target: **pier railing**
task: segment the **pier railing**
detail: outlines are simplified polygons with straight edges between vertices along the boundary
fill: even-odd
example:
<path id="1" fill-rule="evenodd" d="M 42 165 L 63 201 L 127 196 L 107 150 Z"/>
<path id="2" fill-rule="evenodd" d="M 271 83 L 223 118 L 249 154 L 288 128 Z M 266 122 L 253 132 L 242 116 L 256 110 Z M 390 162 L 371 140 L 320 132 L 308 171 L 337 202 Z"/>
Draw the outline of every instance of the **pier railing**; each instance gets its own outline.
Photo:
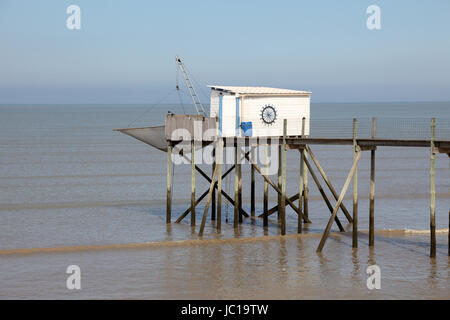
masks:
<path id="1" fill-rule="evenodd" d="M 392 118 L 376 117 L 376 137 L 388 139 L 413 139 L 427 140 L 431 139 L 431 119 L 420 118 Z M 338 138 L 351 138 L 353 135 L 353 119 L 345 118 L 340 119 L 336 118 L 328 119 L 321 118 L 317 119 L 311 118 L 310 123 L 310 138 L 327 138 L 331 137 Z M 371 138 L 372 134 L 372 118 L 357 118 L 357 138 Z M 450 140 L 450 119 L 438 119 L 436 121 L 436 140 Z"/>

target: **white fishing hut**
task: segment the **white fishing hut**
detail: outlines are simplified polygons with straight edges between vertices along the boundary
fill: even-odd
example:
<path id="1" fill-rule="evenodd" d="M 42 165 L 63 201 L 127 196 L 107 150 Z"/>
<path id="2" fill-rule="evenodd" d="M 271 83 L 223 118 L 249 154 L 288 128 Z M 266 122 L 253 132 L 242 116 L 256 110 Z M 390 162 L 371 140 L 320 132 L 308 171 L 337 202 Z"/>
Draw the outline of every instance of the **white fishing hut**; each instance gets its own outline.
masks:
<path id="1" fill-rule="evenodd" d="M 267 87 L 218 86 L 208 86 L 211 88 L 210 105 L 210 117 L 215 117 L 218 123 L 217 125 L 219 136 L 226 137 L 235 137 L 250 136 L 254 137 L 283 136 L 283 120 L 287 118 L 287 136 L 302 136 L 302 118 L 305 118 L 305 125 L 304 136 L 309 135 L 310 109 L 310 98 L 311 92 Z"/>

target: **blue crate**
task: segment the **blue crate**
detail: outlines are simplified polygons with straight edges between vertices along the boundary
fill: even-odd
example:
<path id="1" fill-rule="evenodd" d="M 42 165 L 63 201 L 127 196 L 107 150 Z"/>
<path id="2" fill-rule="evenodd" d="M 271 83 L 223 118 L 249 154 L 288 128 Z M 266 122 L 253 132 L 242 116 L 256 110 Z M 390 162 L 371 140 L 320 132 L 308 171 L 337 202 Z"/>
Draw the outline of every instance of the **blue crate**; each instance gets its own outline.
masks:
<path id="1" fill-rule="evenodd" d="M 252 137 L 252 122 L 242 122 L 241 125 L 242 132 L 244 136 Z"/>

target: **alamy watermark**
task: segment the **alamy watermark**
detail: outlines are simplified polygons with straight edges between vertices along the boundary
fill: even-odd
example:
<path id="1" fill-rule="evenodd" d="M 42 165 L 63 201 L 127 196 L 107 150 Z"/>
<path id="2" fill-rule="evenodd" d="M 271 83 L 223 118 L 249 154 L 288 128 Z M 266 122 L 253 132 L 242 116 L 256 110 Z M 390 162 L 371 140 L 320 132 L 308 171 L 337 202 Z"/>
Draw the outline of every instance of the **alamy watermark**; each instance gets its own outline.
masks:
<path id="1" fill-rule="evenodd" d="M 70 290 L 75 290 L 73 289 L 80 290 L 81 288 L 81 270 L 79 266 L 77 265 L 69 265 L 66 270 L 66 273 L 71 275 L 67 278 L 66 283 L 66 288 Z"/>
<path id="2" fill-rule="evenodd" d="M 239 164 L 250 163 L 258 165 L 265 174 L 272 175 L 278 173 L 279 157 L 279 148 L 282 141 L 280 137 L 248 137 L 247 141 L 233 137 L 221 137 L 221 133 L 217 136 L 215 128 L 203 131 L 202 121 L 193 121 L 193 135 L 188 129 L 180 128 L 174 129 L 170 135 L 170 140 L 176 143 L 173 148 L 171 158 L 174 165 L 187 164 L 191 163 L 192 147 L 194 150 L 194 163 L 197 164 Z M 219 139 L 223 140 L 223 149 L 219 150 Z"/>
<path id="3" fill-rule="evenodd" d="M 370 15 L 367 19 L 366 24 L 367 28 L 370 30 L 380 30 L 381 28 L 381 10 L 379 6 L 375 5 L 371 5 L 367 7 L 366 12 L 366 13 Z"/>
<path id="4" fill-rule="evenodd" d="M 381 270 L 379 266 L 377 265 L 371 265 L 367 267 L 366 272 L 369 276 L 366 283 L 368 289 L 370 290 L 377 289 L 377 290 L 381 289 Z"/>
<path id="5" fill-rule="evenodd" d="M 79 6 L 77 5 L 71 5 L 67 7 L 66 12 L 66 13 L 71 15 L 66 19 L 66 25 L 67 29 L 72 30 L 80 30 L 81 28 L 81 10 Z"/>

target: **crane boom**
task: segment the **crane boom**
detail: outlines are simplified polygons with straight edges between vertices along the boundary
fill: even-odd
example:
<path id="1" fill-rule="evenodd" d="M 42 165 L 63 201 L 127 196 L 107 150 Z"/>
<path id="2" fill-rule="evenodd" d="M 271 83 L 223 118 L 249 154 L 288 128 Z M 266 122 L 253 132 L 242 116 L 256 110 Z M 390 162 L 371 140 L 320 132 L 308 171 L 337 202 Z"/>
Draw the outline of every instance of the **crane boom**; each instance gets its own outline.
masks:
<path id="1" fill-rule="evenodd" d="M 195 89 L 190 80 L 184 64 L 179 56 L 176 56 L 176 61 L 179 68 L 182 74 L 191 97 L 195 108 L 197 112 L 197 114 L 201 115 L 206 116 L 206 113 L 204 108 L 201 102 L 200 101 Z"/>

